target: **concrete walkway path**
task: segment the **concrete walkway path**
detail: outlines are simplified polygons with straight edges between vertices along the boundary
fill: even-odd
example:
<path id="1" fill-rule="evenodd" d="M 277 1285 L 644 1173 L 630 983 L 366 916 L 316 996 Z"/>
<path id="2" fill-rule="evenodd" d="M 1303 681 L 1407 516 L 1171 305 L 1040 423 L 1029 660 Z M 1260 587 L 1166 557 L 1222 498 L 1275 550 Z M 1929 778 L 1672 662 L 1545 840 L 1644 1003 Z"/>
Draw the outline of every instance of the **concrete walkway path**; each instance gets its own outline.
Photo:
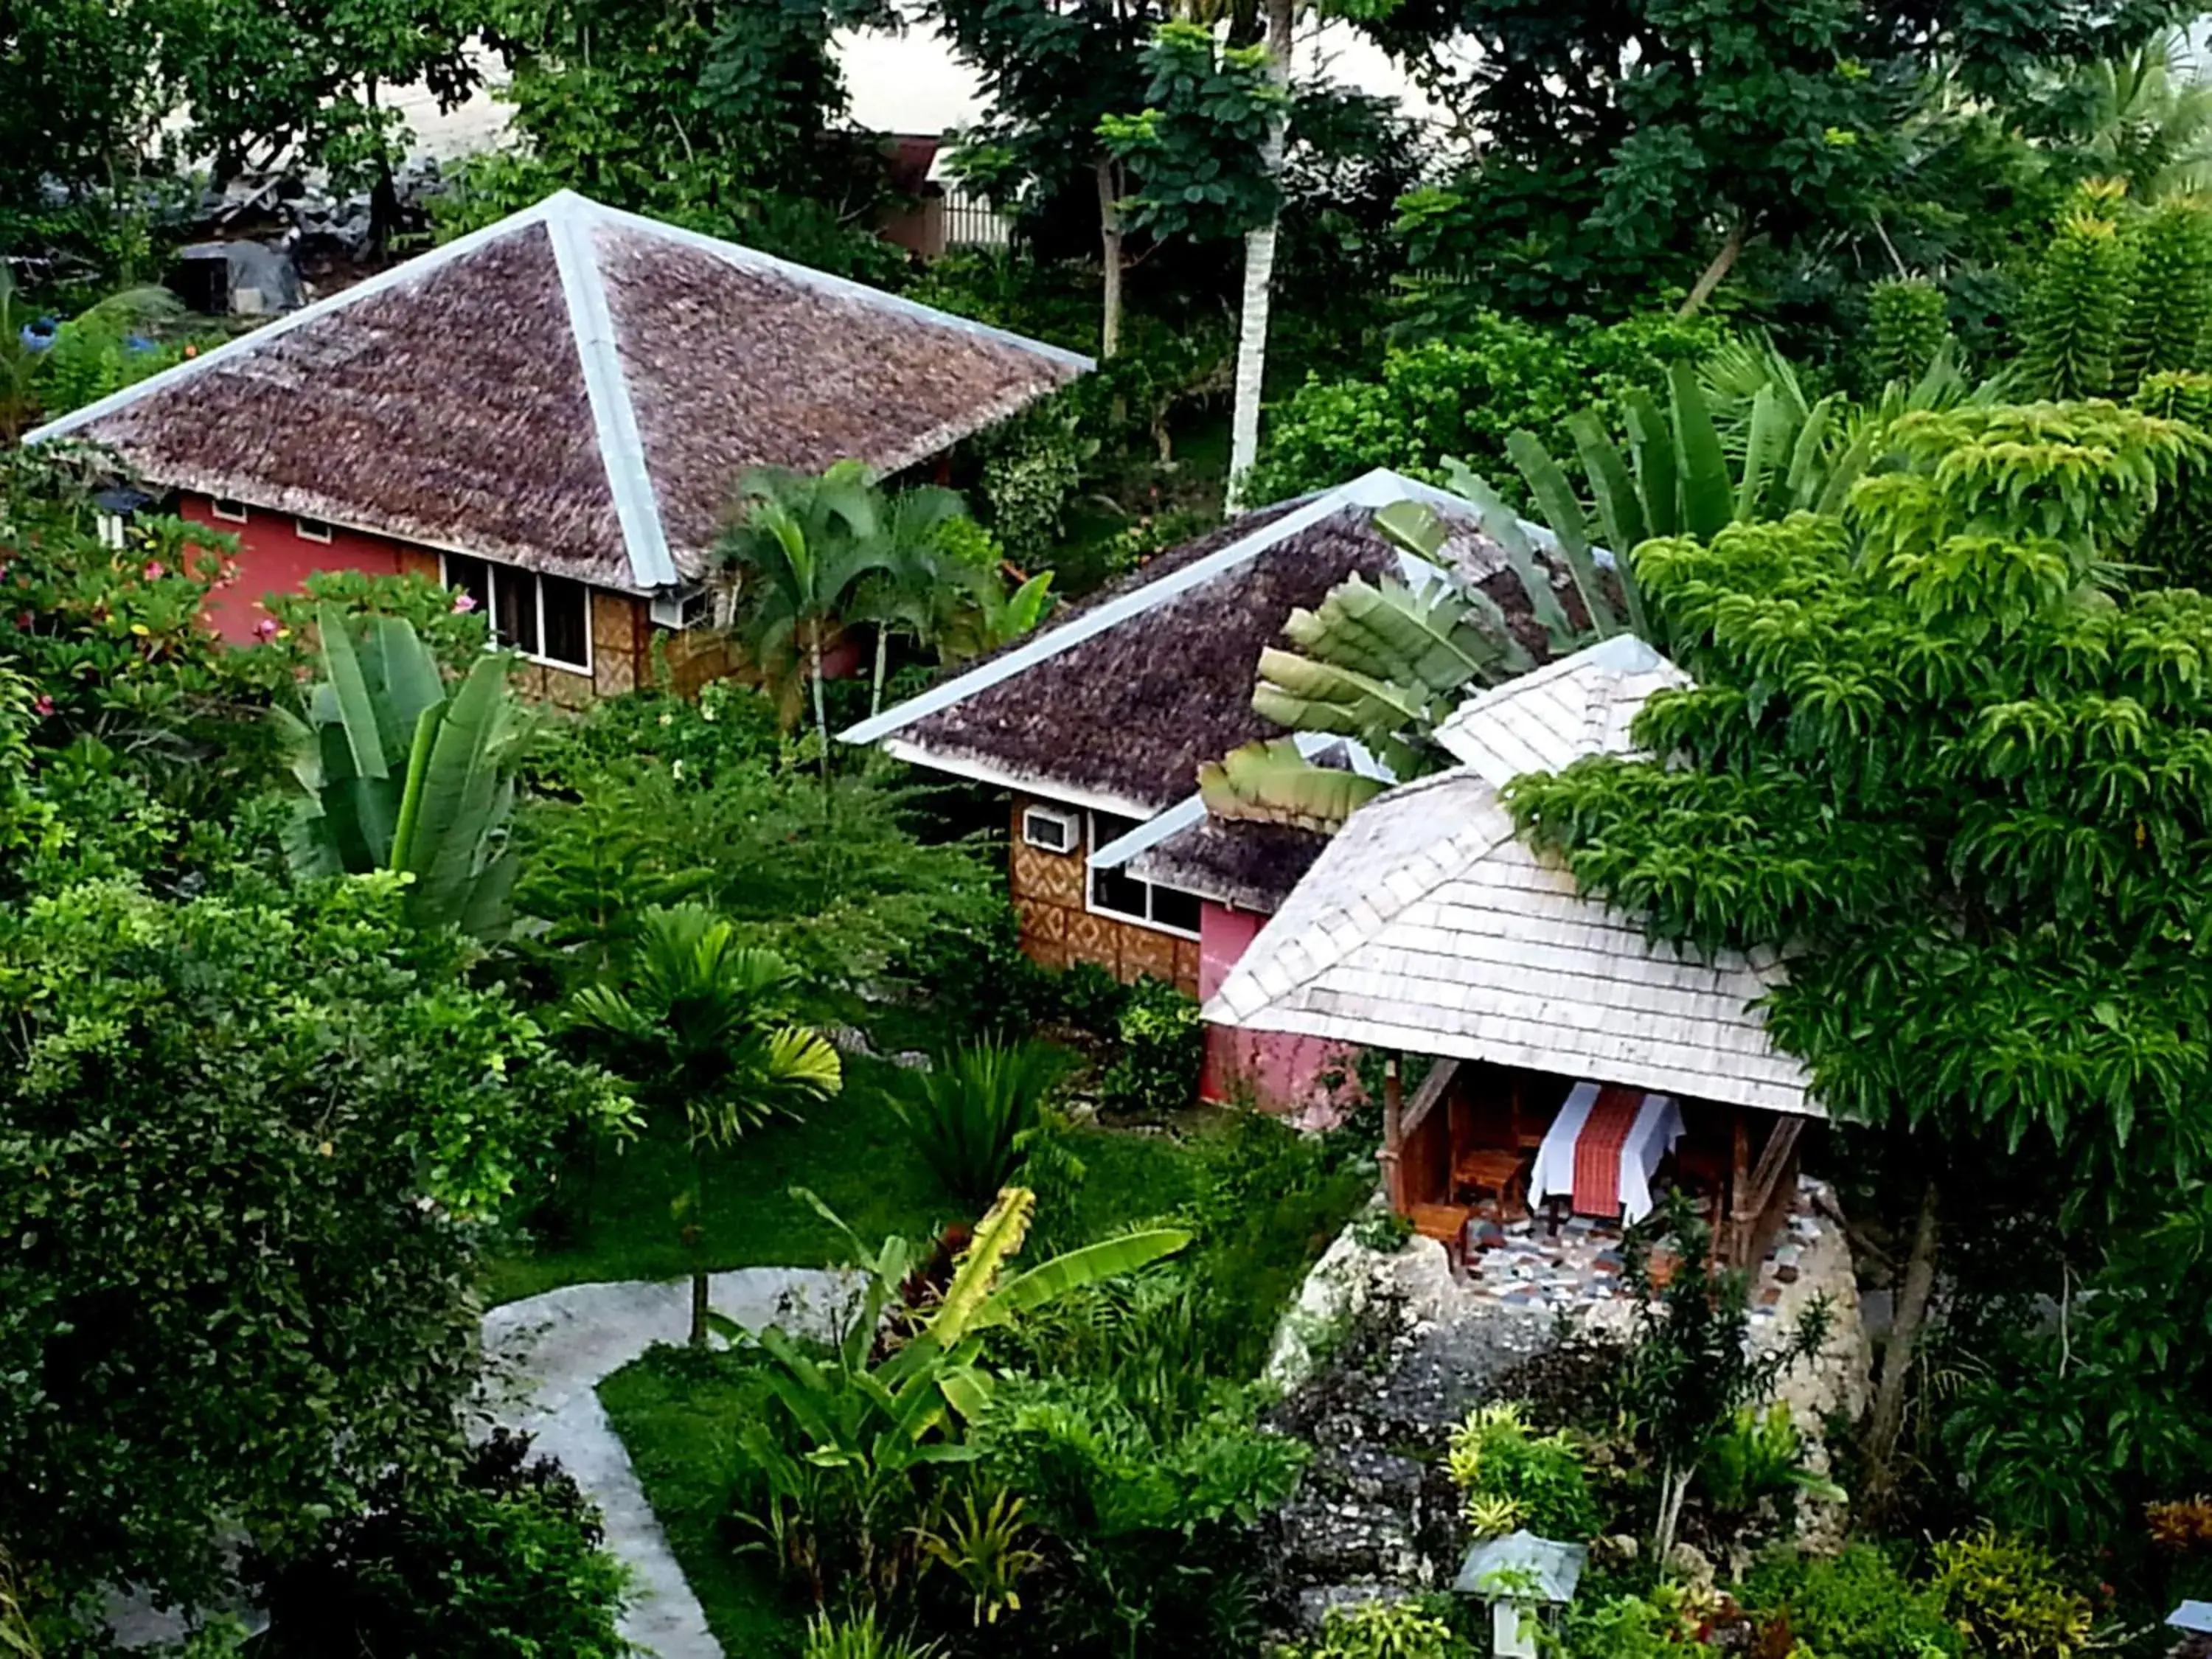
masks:
<path id="1" fill-rule="evenodd" d="M 534 1437 L 536 1452 L 556 1457 L 604 1512 L 607 1546 L 632 1571 L 632 1598 L 621 1623 L 623 1635 L 657 1659 L 722 1659 L 722 1654 L 596 1395 L 596 1384 L 658 1342 L 681 1343 L 689 1330 L 689 1282 L 626 1281 L 568 1286 L 494 1309 L 482 1321 L 489 1372 L 483 1402 L 495 1425 Z M 853 1285 L 850 1276 L 821 1269 L 751 1268 L 712 1275 L 710 1297 L 714 1310 L 751 1330 L 775 1322 L 787 1330 L 826 1333 Z"/>

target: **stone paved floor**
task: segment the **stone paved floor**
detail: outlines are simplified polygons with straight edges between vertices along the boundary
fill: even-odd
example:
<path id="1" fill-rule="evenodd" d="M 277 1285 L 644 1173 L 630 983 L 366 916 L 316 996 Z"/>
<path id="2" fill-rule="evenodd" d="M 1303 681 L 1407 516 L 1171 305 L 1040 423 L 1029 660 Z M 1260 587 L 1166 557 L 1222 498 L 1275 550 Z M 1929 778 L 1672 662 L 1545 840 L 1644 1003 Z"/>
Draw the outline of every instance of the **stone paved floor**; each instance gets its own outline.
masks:
<path id="1" fill-rule="evenodd" d="M 491 1310 L 483 1320 L 483 1337 L 491 1372 L 483 1402 L 492 1423 L 534 1437 L 535 1450 L 556 1457 L 604 1512 L 607 1545 L 632 1571 L 634 1593 L 622 1620 L 622 1635 L 656 1659 L 722 1659 L 722 1654 L 648 1504 L 623 1445 L 609 1422 L 595 1391 L 599 1382 L 658 1342 L 683 1342 L 689 1327 L 689 1284 L 634 1281 L 568 1286 Z M 817 1269 L 754 1268 L 712 1275 L 710 1297 L 714 1310 L 750 1329 L 775 1322 L 788 1329 L 826 1332 L 850 1283 L 841 1274 Z"/>
<path id="2" fill-rule="evenodd" d="M 1483 1218 L 1471 1224 L 1471 1245 L 1462 1287 L 1474 1298 L 1538 1314 L 1604 1312 L 1613 1304 L 1625 1310 L 1628 1296 L 1622 1282 L 1621 1226 L 1617 1223 L 1578 1215 L 1565 1218 L 1555 1235 L 1547 1218 L 1540 1216 L 1504 1222 Z M 1821 1183 L 1802 1177 L 1791 1215 L 1761 1266 L 1752 1311 L 1755 1329 L 1772 1323 L 1784 1300 L 1784 1286 L 1796 1280 L 1802 1261 L 1834 1224 L 1815 1214 Z"/>

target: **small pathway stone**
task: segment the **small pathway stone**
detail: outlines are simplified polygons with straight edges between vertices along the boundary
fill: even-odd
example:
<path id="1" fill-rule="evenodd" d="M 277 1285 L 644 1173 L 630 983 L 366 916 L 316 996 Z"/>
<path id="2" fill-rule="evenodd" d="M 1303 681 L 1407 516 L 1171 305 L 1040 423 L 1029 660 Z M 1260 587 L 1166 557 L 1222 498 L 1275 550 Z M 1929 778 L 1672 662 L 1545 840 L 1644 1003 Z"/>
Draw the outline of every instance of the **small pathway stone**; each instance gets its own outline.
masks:
<path id="1" fill-rule="evenodd" d="M 632 1281 L 570 1285 L 494 1309 L 483 1318 L 483 1339 L 490 1368 L 483 1402 L 495 1425 L 533 1436 L 536 1451 L 556 1457 L 604 1513 L 607 1547 L 631 1569 L 633 1596 L 621 1620 L 621 1634 L 658 1659 L 722 1659 L 722 1653 L 648 1504 L 631 1464 L 598 1398 L 596 1385 L 658 1342 L 681 1343 L 689 1329 L 690 1285 Z M 822 1269 L 750 1268 L 712 1275 L 709 1298 L 715 1311 L 751 1330 L 774 1322 L 788 1330 L 826 1334 L 854 1284 L 848 1275 Z"/>

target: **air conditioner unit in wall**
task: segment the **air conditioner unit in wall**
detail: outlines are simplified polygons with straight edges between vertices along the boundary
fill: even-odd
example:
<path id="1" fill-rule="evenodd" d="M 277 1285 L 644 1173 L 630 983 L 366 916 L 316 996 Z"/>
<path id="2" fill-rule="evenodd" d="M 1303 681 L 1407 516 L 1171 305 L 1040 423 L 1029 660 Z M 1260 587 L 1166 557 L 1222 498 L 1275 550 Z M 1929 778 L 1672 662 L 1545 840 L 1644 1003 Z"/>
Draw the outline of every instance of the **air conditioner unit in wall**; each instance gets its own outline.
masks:
<path id="1" fill-rule="evenodd" d="M 1022 818 L 1022 838 L 1026 844 L 1038 849 L 1063 854 L 1076 852 L 1081 842 L 1081 815 L 1075 811 L 1046 806 L 1034 805 L 1025 808 Z"/>
<path id="2" fill-rule="evenodd" d="M 650 619 L 654 624 L 672 629 L 682 630 L 700 627 L 710 619 L 713 596 L 703 587 L 653 596 L 649 602 Z"/>

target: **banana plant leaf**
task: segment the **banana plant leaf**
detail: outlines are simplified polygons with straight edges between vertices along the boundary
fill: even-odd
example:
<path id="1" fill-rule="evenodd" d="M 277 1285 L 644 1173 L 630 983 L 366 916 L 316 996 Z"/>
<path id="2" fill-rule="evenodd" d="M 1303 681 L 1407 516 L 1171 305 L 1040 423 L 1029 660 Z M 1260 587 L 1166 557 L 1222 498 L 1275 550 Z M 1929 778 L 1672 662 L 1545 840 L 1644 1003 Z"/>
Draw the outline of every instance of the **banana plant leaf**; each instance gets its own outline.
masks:
<path id="1" fill-rule="evenodd" d="M 1558 541 L 1595 634 L 1601 639 L 1620 632 L 1620 623 L 1601 585 L 1588 533 L 1586 514 L 1562 470 L 1537 438 L 1525 430 L 1516 430 L 1507 437 L 1506 452 L 1526 482 Z"/>
<path id="2" fill-rule="evenodd" d="M 416 876 L 410 902 L 428 916 L 456 922 L 465 914 L 483 914 L 486 907 L 471 902 L 471 888 L 502 856 L 503 837 L 512 803 L 512 783 L 505 773 L 514 722 L 502 659 L 488 656 L 477 661 L 434 725 L 405 844 L 393 863 Z M 513 875 L 503 872 L 493 880 L 511 884 Z M 503 905 L 493 912 L 503 925 Z"/>
<path id="3" fill-rule="evenodd" d="M 1182 1229 L 1161 1228 L 1130 1232 L 1059 1255 L 1017 1276 L 991 1293 L 977 1311 L 969 1328 L 979 1330 L 1008 1323 L 1020 1315 L 1039 1309 L 1063 1296 L 1107 1279 L 1132 1272 L 1184 1249 L 1193 1236 Z"/>
<path id="4" fill-rule="evenodd" d="M 1631 454 L 1649 537 L 1656 538 L 1680 534 L 1683 529 L 1674 440 L 1665 418 L 1649 392 L 1639 386 L 1625 394 L 1621 407 L 1629 434 Z"/>
<path id="5" fill-rule="evenodd" d="M 1770 497 L 1789 456 L 1793 435 L 1790 415 L 1772 385 L 1759 386 L 1753 399 L 1733 516 L 1737 523 L 1750 523 L 1765 516 Z"/>
<path id="6" fill-rule="evenodd" d="M 1273 823 L 1331 834 L 1358 808 L 1389 787 L 1381 780 L 1346 770 L 1316 766 L 1299 751 L 1294 740 L 1286 738 L 1245 744 L 1200 769 L 1200 793 L 1210 815 L 1219 819 Z"/>
<path id="7" fill-rule="evenodd" d="M 1726 456 L 1717 426 L 1691 365 L 1678 362 L 1669 367 L 1674 441 L 1680 500 L 1680 523 L 1685 533 L 1708 539 L 1732 521 L 1735 498 Z"/>
<path id="8" fill-rule="evenodd" d="M 1504 550 L 1537 620 L 1557 652 L 1572 650 L 1576 632 L 1516 513 L 1498 495 L 1489 483 L 1455 458 L 1448 458 L 1444 465 L 1453 489 L 1473 504 L 1481 529 Z"/>
<path id="9" fill-rule="evenodd" d="M 1626 461 L 1593 413 L 1586 410 L 1569 418 L 1566 424 L 1591 490 L 1599 527 L 1619 566 L 1625 569 L 1630 555 L 1650 534 L 1644 506 Z"/>
<path id="10" fill-rule="evenodd" d="M 1330 663 L 1268 647 L 1262 651 L 1252 701 L 1252 708 L 1264 718 L 1289 730 L 1322 732 L 1381 741 L 1402 726 L 1431 723 L 1435 716 L 1432 696 L 1423 689 L 1398 684 Z"/>

